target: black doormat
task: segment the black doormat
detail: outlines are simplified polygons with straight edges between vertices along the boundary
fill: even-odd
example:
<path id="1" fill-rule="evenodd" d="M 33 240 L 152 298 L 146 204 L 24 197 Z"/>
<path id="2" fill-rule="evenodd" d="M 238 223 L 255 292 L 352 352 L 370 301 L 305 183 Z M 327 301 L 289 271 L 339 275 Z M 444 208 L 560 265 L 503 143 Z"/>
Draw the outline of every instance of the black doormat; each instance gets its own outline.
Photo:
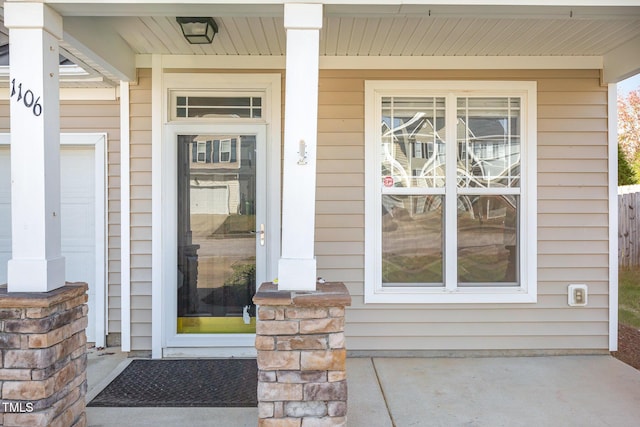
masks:
<path id="1" fill-rule="evenodd" d="M 257 407 L 257 364 L 255 359 L 191 359 L 189 360 L 134 360 L 106 387 L 86 406 L 94 407 Z"/>

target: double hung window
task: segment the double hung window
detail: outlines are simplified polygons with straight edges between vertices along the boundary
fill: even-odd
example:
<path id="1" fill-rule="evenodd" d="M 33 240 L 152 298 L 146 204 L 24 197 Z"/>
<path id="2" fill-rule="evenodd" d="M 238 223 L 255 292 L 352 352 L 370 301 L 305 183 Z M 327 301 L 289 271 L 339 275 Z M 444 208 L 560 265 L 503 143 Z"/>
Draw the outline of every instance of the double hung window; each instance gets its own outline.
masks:
<path id="1" fill-rule="evenodd" d="M 230 161 L 231 157 L 231 139 L 222 139 L 221 141 L 220 139 L 220 144 L 219 161 L 223 163 L 231 162 Z"/>
<path id="2" fill-rule="evenodd" d="M 197 148 L 196 157 L 196 161 L 199 163 L 206 163 L 207 145 L 206 141 L 199 141 L 195 143 Z"/>
<path id="3" fill-rule="evenodd" d="M 369 302 L 533 302 L 536 298 L 535 271 L 535 165 L 536 159 L 535 126 L 535 82 L 366 82 L 366 200 L 365 299 Z"/>

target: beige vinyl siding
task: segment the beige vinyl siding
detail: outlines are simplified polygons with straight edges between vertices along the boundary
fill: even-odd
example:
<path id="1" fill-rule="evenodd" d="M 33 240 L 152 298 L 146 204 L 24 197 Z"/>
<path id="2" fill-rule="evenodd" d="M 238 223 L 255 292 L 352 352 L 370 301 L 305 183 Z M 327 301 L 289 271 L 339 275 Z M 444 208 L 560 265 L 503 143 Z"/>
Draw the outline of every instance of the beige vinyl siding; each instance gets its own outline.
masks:
<path id="1" fill-rule="evenodd" d="M 120 112 L 119 101 L 89 100 L 81 101 L 61 101 L 60 108 L 60 127 L 62 133 L 107 133 L 107 249 L 107 258 L 106 262 L 108 294 L 107 304 L 108 316 L 108 333 L 120 333 L 120 327 L 120 161 Z M 0 132 L 9 132 L 9 102 L 2 100 L 0 104 Z"/>
<path id="2" fill-rule="evenodd" d="M 487 71 L 420 71 L 322 70 L 320 74 L 316 246 L 319 274 L 327 280 L 344 281 L 352 295 L 353 303 L 346 314 L 348 347 L 352 350 L 476 350 L 480 349 L 603 350 L 608 349 L 608 319 L 607 90 L 599 84 L 599 70 Z M 364 80 L 438 80 L 454 79 L 471 80 L 536 80 L 538 87 L 538 304 L 364 304 Z M 589 307 L 572 308 L 567 305 L 567 286 L 571 283 L 586 283 L 589 287 Z"/>
<path id="3" fill-rule="evenodd" d="M 350 350 L 573 350 L 598 351 L 608 349 L 608 236 L 607 89 L 599 85 L 599 70 L 388 71 L 384 70 L 322 70 L 320 74 L 316 233 L 315 249 L 318 262 L 318 274 L 327 280 L 346 282 L 354 303 L 347 311 L 347 339 Z M 536 80 L 538 85 L 538 303 L 532 304 L 364 304 L 364 80 L 447 80 Z M 139 85 L 131 87 L 131 280 L 132 350 L 149 350 L 151 344 L 151 70 L 139 70 Z M 571 283 L 586 283 L 589 287 L 589 307 L 572 308 L 567 305 L 567 286 Z"/>
<path id="4" fill-rule="evenodd" d="M 344 282 L 352 293 L 358 288 L 359 299 L 362 299 L 364 274 L 364 111 L 364 78 L 354 82 L 344 76 L 345 72 L 323 71 L 319 82 L 318 133 L 316 207 L 316 239 L 315 250 L 318 266 L 318 275 L 326 279 Z"/>
<path id="5" fill-rule="evenodd" d="M 130 222 L 131 244 L 130 273 L 131 305 L 131 350 L 151 350 L 151 326 L 152 310 L 151 301 L 152 277 L 151 242 L 152 238 L 151 201 L 152 196 L 151 181 L 151 155 L 152 151 L 151 138 L 151 69 L 138 69 L 138 84 L 130 86 L 130 193 Z"/>

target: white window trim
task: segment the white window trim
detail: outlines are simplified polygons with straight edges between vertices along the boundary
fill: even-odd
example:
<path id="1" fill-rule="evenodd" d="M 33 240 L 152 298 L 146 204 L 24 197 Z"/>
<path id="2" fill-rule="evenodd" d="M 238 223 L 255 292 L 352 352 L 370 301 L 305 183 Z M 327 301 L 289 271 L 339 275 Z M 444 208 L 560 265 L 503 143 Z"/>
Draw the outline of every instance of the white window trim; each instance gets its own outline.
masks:
<path id="1" fill-rule="evenodd" d="M 365 81 L 365 283 L 365 303 L 537 303 L 537 167 L 537 82 L 517 81 Z M 520 287 L 459 287 L 449 284 L 439 288 L 416 287 L 382 287 L 380 262 L 381 256 L 381 197 L 379 173 L 380 143 L 378 139 L 378 121 L 381 114 L 381 97 L 386 96 L 415 96 L 423 93 L 427 96 L 447 96 L 453 92 L 457 95 L 518 96 L 522 98 L 522 130 L 523 142 L 521 147 L 522 163 L 521 167 L 520 260 Z M 445 233 L 457 224 L 455 210 L 448 206 L 445 215 Z M 446 277 L 456 277 L 456 265 L 450 262 L 446 264 Z M 445 260 L 456 257 L 456 248 L 445 247 Z M 455 144 L 449 144 L 448 157 L 455 148 Z M 455 111 L 456 107 L 449 102 L 446 108 Z M 446 135 L 452 135 L 455 128 L 455 122 L 452 129 Z M 449 206 L 455 207 L 455 201 Z"/>

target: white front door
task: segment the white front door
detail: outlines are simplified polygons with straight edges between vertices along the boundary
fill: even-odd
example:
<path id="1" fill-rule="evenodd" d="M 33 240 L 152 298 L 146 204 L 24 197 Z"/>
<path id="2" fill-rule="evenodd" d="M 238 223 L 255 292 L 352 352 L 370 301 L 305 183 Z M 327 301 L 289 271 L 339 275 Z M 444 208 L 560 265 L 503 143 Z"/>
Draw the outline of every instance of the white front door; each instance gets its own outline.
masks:
<path id="1" fill-rule="evenodd" d="M 257 285 L 267 280 L 267 254 L 269 231 L 267 227 L 266 126 L 247 124 L 230 125 L 212 124 L 195 126 L 184 125 L 168 126 L 167 143 L 175 154 L 175 179 L 170 183 L 167 202 L 172 226 L 165 228 L 169 254 L 167 277 L 175 277 L 176 281 L 167 286 L 171 314 L 167 323 L 169 347 L 230 347 L 253 347 L 255 328 L 255 307 L 252 302 Z"/>
<path id="2" fill-rule="evenodd" d="M 154 358 L 194 356 L 211 357 L 255 357 L 255 308 L 251 302 L 256 286 L 276 278 L 280 249 L 281 86 L 282 74 L 165 73 L 155 95 L 164 102 L 161 114 L 154 118 L 156 134 L 162 138 L 153 144 L 152 285 L 152 354 Z"/>
<path id="3" fill-rule="evenodd" d="M 98 203 L 105 193 L 98 190 L 104 181 L 96 170 L 96 164 L 104 158 L 100 153 L 104 146 L 104 135 L 74 135 L 62 134 L 61 139 L 61 219 L 62 254 L 66 261 L 66 282 L 86 282 L 88 286 L 88 314 L 87 341 L 104 346 L 104 286 L 104 250 L 100 248 L 104 243 L 102 236 L 104 232 L 103 213 L 95 211 L 102 208 L 104 203 Z M 3 135 L 0 141 L 0 283 L 7 283 L 7 262 L 11 257 L 11 236 L 10 153 L 7 135 Z M 101 140 L 100 144 L 95 144 L 95 140 Z"/>

